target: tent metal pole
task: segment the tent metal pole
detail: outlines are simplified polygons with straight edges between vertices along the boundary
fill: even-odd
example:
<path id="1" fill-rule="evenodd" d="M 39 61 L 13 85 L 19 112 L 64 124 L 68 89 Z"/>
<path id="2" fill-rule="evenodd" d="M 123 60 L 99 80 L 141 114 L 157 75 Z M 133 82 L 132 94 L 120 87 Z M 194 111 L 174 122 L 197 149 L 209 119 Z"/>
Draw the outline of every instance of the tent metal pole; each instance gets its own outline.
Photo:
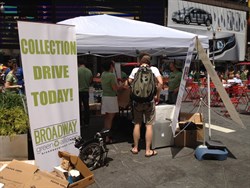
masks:
<path id="1" fill-rule="evenodd" d="M 208 97 L 208 119 L 209 133 L 209 141 L 211 138 L 211 100 L 210 85 L 210 76 L 207 72 L 207 89 L 208 95 L 207 93 Z M 209 49 L 207 52 L 209 58 Z"/>

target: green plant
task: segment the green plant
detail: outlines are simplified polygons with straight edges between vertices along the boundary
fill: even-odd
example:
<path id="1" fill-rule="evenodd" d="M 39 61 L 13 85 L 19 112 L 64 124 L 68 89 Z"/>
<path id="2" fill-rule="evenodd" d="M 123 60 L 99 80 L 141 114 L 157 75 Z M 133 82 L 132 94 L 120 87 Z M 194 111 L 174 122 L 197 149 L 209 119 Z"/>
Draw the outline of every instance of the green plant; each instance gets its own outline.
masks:
<path id="1" fill-rule="evenodd" d="M 29 121 L 28 116 L 21 107 L 14 107 L 7 110 L 5 109 L 0 109 L 0 135 L 3 136 L 13 136 L 17 134 L 22 134 L 27 133 L 29 126 Z"/>
<path id="2" fill-rule="evenodd" d="M 6 92 L 4 93 L 0 93 L 0 109 L 4 108 L 7 109 L 14 107 L 20 106 L 18 107 L 23 107 L 22 97 L 18 94 L 10 92 Z"/>
<path id="3" fill-rule="evenodd" d="M 14 135 L 27 133 L 29 128 L 29 121 L 28 114 L 25 112 L 23 104 L 24 97 L 17 94 L 11 93 L 6 93 L 8 92 L 4 93 L 0 93 L 0 135 L 3 136 L 14 136 Z"/>

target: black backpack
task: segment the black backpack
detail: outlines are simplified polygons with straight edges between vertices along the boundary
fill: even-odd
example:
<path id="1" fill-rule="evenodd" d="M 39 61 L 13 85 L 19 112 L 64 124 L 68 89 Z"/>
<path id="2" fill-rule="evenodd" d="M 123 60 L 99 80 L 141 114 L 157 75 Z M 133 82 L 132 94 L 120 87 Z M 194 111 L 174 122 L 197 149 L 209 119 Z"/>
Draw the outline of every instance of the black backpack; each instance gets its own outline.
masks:
<path id="1" fill-rule="evenodd" d="M 157 89 L 156 88 L 156 80 L 155 76 L 149 66 L 143 66 L 141 67 L 140 67 L 135 75 L 134 79 L 131 85 L 131 99 L 136 102 L 141 103 L 151 102 L 156 94 Z"/>

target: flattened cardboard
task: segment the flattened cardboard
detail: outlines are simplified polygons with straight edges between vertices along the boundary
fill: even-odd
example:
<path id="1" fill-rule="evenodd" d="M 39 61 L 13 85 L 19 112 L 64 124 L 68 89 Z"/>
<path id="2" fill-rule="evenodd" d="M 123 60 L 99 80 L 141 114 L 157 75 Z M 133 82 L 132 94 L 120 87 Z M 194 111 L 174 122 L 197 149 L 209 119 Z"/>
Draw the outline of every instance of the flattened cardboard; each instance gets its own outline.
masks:
<path id="1" fill-rule="evenodd" d="M 4 184 L 4 187 L 13 188 L 18 188 L 20 187 L 25 188 L 36 187 L 57 188 L 67 188 L 69 183 L 65 180 L 59 178 L 47 172 L 41 171 L 39 170 L 37 166 L 19 161 L 15 160 L 14 160 L 8 164 L 0 173 L 0 182 Z"/>
<path id="2" fill-rule="evenodd" d="M 22 162 L 15 160 L 14 160 L 6 166 L 0 173 L 0 182 L 4 184 L 6 188 L 7 187 L 27 187 L 27 182 L 31 180 L 29 179 L 32 179 L 34 173 L 37 171 L 38 167 L 34 165 L 32 165 Z"/>
<path id="3" fill-rule="evenodd" d="M 33 176 L 30 182 L 28 187 L 37 187 L 56 188 L 67 188 L 68 186 L 68 181 L 61 179 L 47 172 L 42 171 L 38 170 Z"/>
<path id="4" fill-rule="evenodd" d="M 82 161 L 78 157 L 65 152 L 59 152 L 59 156 L 64 158 L 70 161 L 81 174 L 84 178 L 78 181 L 71 184 L 66 180 L 58 177 L 48 172 L 43 171 L 39 170 L 37 166 L 20 161 L 14 160 L 7 165 L 0 173 L 0 183 L 4 184 L 4 187 L 9 188 L 28 188 L 32 187 L 61 188 L 82 188 L 86 187 L 94 182 L 94 178 L 93 174 Z"/>

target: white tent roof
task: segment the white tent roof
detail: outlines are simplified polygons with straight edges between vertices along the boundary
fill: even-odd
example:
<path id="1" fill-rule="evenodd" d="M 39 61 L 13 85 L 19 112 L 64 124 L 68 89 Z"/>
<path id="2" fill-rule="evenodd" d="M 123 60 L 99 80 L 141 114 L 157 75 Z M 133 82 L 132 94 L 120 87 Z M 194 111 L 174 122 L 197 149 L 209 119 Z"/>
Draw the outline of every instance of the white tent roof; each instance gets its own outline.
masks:
<path id="1" fill-rule="evenodd" d="M 157 55 L 163 54 L 167 55 L 172 54 L 178 54 L 184 52 L 186 52 L 193 38 L 197 36 L 196 34 L 186 32 L 150 23 L 113 16 L 107 15 L 96 15 L 92 16 L 83 16 L 70 19 L 59 22 L 57 24 L 76 25 L 76 34 L 78 53 L 105 54 L 119 54 L 136 55 L 136 52 L 141 51 L 147 51 L 152 54 Z M 202 44 L 203 48 L 208 48 L 208 36 L 198 36 L 198 37 Z"/>

